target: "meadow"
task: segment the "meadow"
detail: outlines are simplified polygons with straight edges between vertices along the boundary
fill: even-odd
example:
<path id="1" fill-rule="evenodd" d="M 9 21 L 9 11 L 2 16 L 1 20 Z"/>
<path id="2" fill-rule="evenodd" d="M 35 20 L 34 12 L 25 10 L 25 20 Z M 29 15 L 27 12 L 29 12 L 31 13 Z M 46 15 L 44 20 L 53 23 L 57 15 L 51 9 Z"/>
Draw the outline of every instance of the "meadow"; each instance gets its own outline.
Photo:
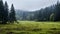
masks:
<path id="1" fill-rule="evenodd" d="M 17 21 L 20 23 L 16 24 L 18 23 L 10 24 L 0 24 L 0 34 L 60 34 L 60 22 L 42 22 L 30 21 Z"/>

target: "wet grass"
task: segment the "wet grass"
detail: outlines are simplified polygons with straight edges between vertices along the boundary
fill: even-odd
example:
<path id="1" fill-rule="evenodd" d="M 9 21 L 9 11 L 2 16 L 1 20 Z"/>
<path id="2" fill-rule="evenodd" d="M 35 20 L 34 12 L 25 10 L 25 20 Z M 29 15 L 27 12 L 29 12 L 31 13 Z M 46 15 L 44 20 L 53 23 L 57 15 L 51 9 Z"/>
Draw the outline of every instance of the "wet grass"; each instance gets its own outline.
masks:
<path id="1" fill-rule="evenodd" d="M 18 24 L 14 23 L 15 24 L 5 24 L 7 25 L 0 24 L 0 34 L 60 34 L 60 22 L 41 22 L 29 21 L 19 21 L 19 23 Z"/>

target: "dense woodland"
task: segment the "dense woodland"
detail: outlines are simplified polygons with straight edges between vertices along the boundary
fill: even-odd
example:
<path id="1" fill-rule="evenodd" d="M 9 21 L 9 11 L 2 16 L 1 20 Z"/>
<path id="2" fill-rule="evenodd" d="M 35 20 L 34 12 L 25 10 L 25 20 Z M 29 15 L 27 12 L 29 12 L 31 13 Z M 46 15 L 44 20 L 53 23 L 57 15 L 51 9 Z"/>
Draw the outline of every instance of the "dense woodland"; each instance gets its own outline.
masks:
<path id="1" fill-rule="evenodd" d="M 60 2 L 58 0 L 57 3 L 51 6 L 44 8 L 39 9 L 41 10 L 32 11 L 34 12 L 30 11 L 32 12 L 26 11 L 16 10 L 13 5 L 12 3 L 11 8 L 10 10 L 8 7 L 7 1 L 6 0 L 4 4 L 3 1 L 4 0 L 0 0 L 0 22 L 1 24 L 14 23 L 16 21 L 17 23 L 17 20 L 27 20 L 40 21 L 60 21 Z"/>
<path id="2" fill-rule="evenodd" d="M 4 4 L 3 1 L 4 0 L 0 0 L 0 23 L 3 24 L 7 24 L 8 22 L 13 23 L 14 23 L 15 20 L 16 22 L 15 14 L 15 10 L 13 4 L 11 5 L 11 9 L 9 11 L 8 5 L 6 0 Z"/>

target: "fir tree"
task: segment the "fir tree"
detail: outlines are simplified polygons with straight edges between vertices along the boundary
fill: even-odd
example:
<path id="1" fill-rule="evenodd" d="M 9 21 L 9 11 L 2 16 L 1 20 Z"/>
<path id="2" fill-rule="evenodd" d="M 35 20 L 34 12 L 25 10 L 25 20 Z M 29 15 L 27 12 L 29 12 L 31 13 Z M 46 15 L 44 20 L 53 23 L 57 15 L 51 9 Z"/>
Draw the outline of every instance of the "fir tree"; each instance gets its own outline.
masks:
<path id="1" fill-rule="evenodd" d="M 3 2 L 4 1 L 0 0 L 0 23 L 5 24 L 6 23 L 5 20 L 5 14 Z"/>
<path id="2" fill-rule="evenodd" d="M 9 18 L 11 23 L 15 23 L 13 22 L 16 21 L 15 13 L 15 9 L 12 3 L 11 9 L 10 12 L 11 10 L 9 17 L 11 18 Z"/>
<path id="3" fill-rule="evenodd" d="M 5 22 L 9 21 L 8 20 L 8 5 L 6 0 L 5 3 L 5 7 L 4 5 L 5 15 Z"/>
<path id="4" fill-rule="evenodd" d="M 60 21 L 60 15 L 59 17 L 60 13 L 60 4 L 58 0 L 56 6 L 55 10 L 56 8 L 55 12 L 55 16 L 54 21 Z"/>

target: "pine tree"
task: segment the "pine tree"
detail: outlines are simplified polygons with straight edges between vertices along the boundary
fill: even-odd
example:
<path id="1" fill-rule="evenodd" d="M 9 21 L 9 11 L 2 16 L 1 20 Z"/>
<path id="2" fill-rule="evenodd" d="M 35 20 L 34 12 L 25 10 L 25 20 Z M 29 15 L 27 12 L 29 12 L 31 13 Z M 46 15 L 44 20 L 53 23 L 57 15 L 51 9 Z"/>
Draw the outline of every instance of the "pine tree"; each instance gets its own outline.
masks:
<path id="1" fill-rule="evenodd" d="M 4 1 L 0 0 L 0 23 L 4 24 L 5 22 L 4 23 L 5 18 L 5 14 L 3 2 Z"/>
<path id="2" fill-rule="evenodd" d="M 10 12 L 11 10 L 9 17 L 11 18 L 9 18 L 11 23 L 14 23 L 15 20 L 16 22 L 15 11 L 13 4 L 12 4 L 11 8 Z"/>
<path id="3" fill-rule="evenodd" d="M 55 12 L 55 16 L 54 21 L 60 21 L 60 15 L 59 17 L 60 13 L 60 4 L 58 0 L 57 3 L 55 10 L 56 8 Z"/>
<path id="4" fill-rule="evenodd" d="M 5 7 L 4 5 L 5 15 L 5 22 L 9 21 L 8 20 L 8 5 L 6 0 L 5 3 Z"/>

